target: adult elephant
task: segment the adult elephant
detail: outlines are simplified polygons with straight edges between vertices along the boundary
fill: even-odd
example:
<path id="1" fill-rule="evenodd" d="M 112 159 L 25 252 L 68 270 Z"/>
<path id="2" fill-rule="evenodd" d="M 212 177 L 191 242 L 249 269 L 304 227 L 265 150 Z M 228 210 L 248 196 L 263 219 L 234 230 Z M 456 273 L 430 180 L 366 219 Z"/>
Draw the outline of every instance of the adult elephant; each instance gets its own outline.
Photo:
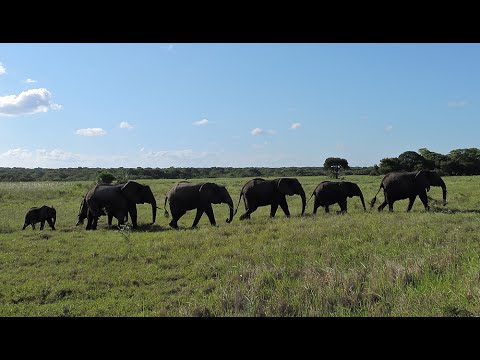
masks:
<path id="1" fill-rule="evenodd" d="M 201 183 L 193 183 L 185 181 L 181 181 L 176 183 L 166 194 L 164 206 L 165 210 L 165 216 L 169 217 L 166 205 L 169 200 L 172 219 L 169 224 L 173 229 L 178 229 L 178 221 L 187 211 L 195 209 L 197 210 L 195 218 L 191 228 L 196 227 L 203 213 L 207 214 L 211 225 L 216 226 L 215 217 L 213 211 L 212 204 L 217 204 L 226 203 L 230 209 L 230 215 L 226 222 L 229 223 L 233 220 L 233 201 L 228 191 L 225 186 L 209 182 Z"/>
<path id="2" fill-rule="evenodd" d="M 438 186 L 442 187 L 443 193 L 443 207 L 447 203 L 446 199 L 447 191 L 446 186 L 442 178 L 435 171 L 425 170 L 410 172 L 393 172 L 388 174 L 383 178 L 378 191 L 370 203 L 372 209 L 376 201 L 376 197 L 382 188 L 384 189 L 384 194 L 385 198 L 383 203 L 378 207 L 378 211 L 382 211 L 388 203 L 389 211 L 393 211 L 393 205 L 395 201 L 409 198 L 409 203 L 407 209 L 407 213 L 411 210 L 417 195 L 419 197 L 427 211 L 430 209 L 426 192 L 430 190 L 430 186 Z"/>
<path id="3" fill-rule="evenodd" d="M 87 229 L 96 229 L 98 219 L 104 212 L 104 208 L 112 215 L 118 219 L 120 225 L 124 224 L 125 219 L 129 213 L 132 223 L 132 228 L 137 228 L 137 211 L 136 204 L 140 204 L 149 203 L 152 208 L 152 226 L 155 222 L 156 218 L 156 211 L 157 207 L 155 198 L 149 186 L 140 184 L 134 181 L 129 181 L 125 184 L 111 185 L 103 184 L 97 185 L 88 192 L 86 196 L 86 202 L 89 208 L 87 215 Z"/>
<path id="4" fill-rule="evenodd" d="M 315 196 L 313 214 L 316 214 L 318 206 L 321 206 L 325 208 L 325 212 L 329 214 L 329 206 L 336 203 L 340 206 L 342 214 L 347 212 L 347 197 L 351 197 L 356 196 L 360 197 L 364 209 L 366 212 L 366 209 L 363 195 L 359 187 L 356 183 L 346 181 L 342 182 L 322 181 L 316 188 L 311 196 Z"/>
<path id="5" fill-rule="evenodd" d="M 302 200 L 302 208 L 301 215 L 303 216 L 306 204 L 306 198 L 305 193 L 299 181 L 295 178 L 279 178 L 271 180 L 267 180 L 260 178 L 256 178 L 247 182 L 243 187 L 240 193 L 239 201 L 237 205 L 237 210 L 242 197 L 243 195 L 246 212 L 240 216 L 240 221 L 251 217 L 250 216 L 258 207 L 270 205 L 271 206 L 270 217 L 274 217 L 279 205 L 287 217 L 291 216 L 286 199 L 286 196 L 300 195 Z"/>

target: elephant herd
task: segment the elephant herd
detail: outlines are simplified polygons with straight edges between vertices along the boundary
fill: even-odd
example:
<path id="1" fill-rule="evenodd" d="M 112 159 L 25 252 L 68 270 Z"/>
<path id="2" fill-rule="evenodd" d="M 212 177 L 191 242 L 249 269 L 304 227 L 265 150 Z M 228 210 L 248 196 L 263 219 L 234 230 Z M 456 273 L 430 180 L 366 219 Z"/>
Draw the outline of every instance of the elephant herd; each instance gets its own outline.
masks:
<path id="1" fill-rule="evenodd" d="M 301 215 L 304 215 L 307 201 L 304 189 L 297 178 L 279 178 L 271 180 L 256 178 L 245 183 L 241 190 L 236 210 L 231 197 L 225 186 L 210 182 L 200 183 L 193 183 L 186 181 L 177 182 L 165 195 L 164 216 L 170 217 L 166 207 L 168 201 L 172 218 L 169 224 L 173 229 L 178 229 L 178 221 L 187 211 L 197 209 L 192 228 L 196 227 L 204 212 L 212 225 L 216 225 L 212 204 L 228 204 L 230 211 L 226 222 L 230 223 L 238 210 L 240 202 L 243 196 L 245 212 L 240 216 L 240 220 L 249 219 L 252 213 L 259 207 L 270 205 L 270 217 L 274 217 L 279 206 L 287 217 L 291 216 L 285 196 L 301 195 L 302 203 Z M 140 184 L 134 181 L 128 181 L 127 183 L 114 185 L 100 183 L 88 191 L 81 203 L 76 226 L 82 224 L 87 219 L 86 229 L 96 230 L 99 217 L 106 214 L 108 218 L 108 225 L 112 224 L 113 217 L 117 218 L 119 226 L 125 224 L 130 216 L 132 228 L 138 228 L 136 204 L 150 203 L 152 210 L 152 225 L 156 220 L 156 200 L 149 186 Z M 444 181 L 435 171 L 423 170 L 412 172 L 393 172 L 386 175 L 382 180 L 377 193 L 370 203 L 370 209 L 374 206 L 378 194 L 383 187 L 385 200 L 377 209 L 381 212 L 385 206 L 389 205 L 389 211 L 393 211 L 393 202 L 403 199 L 410 199 L 406 212 L 410 211 L 417 196 L 419 197 L 428 212 L 429 208 L 427 194 L 431 186 L 441 186 L 443 191 L 443 203 L 445 207 L 447 190 Z M 347 212 L 347 198 L 358 195 L 366 212 L 366 207 L 362 192 L 357 184 L 345 181 L 323 181 L 315 189 L 309 199 L 314 198 L 313 215 L 320 205 L 328 214 L 330 205 L 339 204 L 342 214 Z M 55 230 L 56 210 L 52 207 L 44 206 L 40 208 L 32 208 L 27 212 L 23 229 L 30 224 L 34 230 L 36 222 L 41 222 L 41 230 L 46 220 L 51 228 Z"/>

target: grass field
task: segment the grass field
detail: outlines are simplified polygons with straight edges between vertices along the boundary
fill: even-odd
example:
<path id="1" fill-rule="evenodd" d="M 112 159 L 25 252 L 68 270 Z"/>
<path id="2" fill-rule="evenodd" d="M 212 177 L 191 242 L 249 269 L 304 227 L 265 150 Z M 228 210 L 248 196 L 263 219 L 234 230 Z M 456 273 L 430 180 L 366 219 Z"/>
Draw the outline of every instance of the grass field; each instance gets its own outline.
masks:
<path id="1" fill-rule="evenodd" d="M 75 226 L 80 201 L 93 182 L 0 183 L 0 316 L 480 316 L 480 177 L 467 177 L 443 177 L 448 188 L 447 207 L 441 207 L 441 188 L 432 188 L 429 193 L 432 212 L 425 212 L 418 197 L 411 212 L 406 214 L 407 200 L 395 202 L 395 213 L 375 211 L 384 196 L 380 192 L 375 208 L 364 213 L 359 198 L 348 199 L 348 215 L 336 215 L 337 205 L 326 215 L 321 207 L 316 216 L 312 216 L 313 200 L 308 203 L 305 217 L 299 217 L 302 202 L 298 196 L 287 198 L 292 217 L 288 220 L 279 208 L 275 219 L 269 219 L 269 207 L 259 208 L 249 220 L 240 222 L 238 218 L 244 211 L 243 200 L 232 224 L 225 223 L 228 213 L 228 205 L 213 205 L 218 227 L 211 227 L 205 214 L 196 230 L 189 230 L 196 212 L 191 211 L 179 221 L 180 231 L 170 229 L 162 211 L 158 211 L 156 224 L 150 227 L 151 209 L 148 204 L 138 205 L 140 230 L 108 229 L 105 216 L 100 219 L 97 232 Z M 45 230 L 21 230 L 26 212 L 31 206 L 54 205 L 57 210 L 57 230 L 52 232 L 46 223 Z M 349 176 L 344 179 L 358 183 L 368 203 L 377 192 L 382 176 Z M 151 186 L 159 205 L 163 207 L 164 195 L 176 180 L 138 180 Z M 208 179 L 226 185 L 236 205 L 241 187 L 249 178 L 236 179 Z M 308 197 L 323 177 L 299 177 Z"/>

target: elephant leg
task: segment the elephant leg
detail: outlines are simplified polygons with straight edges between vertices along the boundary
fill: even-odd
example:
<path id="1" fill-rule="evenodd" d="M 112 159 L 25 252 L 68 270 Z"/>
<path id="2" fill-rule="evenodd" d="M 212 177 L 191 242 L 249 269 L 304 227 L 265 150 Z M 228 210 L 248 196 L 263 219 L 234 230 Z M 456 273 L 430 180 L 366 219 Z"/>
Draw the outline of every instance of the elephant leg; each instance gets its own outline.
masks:
<path id="1" fill-rule="evenodd" d="M 278 208 L 278 204 L 276 203 L 272 203 L 271 205 L 270 218 L 276 217 L 275 216 L 276 212 Z"/>
<path id="2" fill-rule="evenodd" d="M 329 209 L 329 205 L 325 205 L 325 213 L 329 213 L 330 212 Z"/>
<path id="3" fill-rule="evenodd" d="M 250 219 L 250 215 L 257 209 L 257 206 L 251 204 L 247 204 L 247 202 L 245 202 L 245 204 L 246 212 L 242 215 L 241 215 L 239 219 L 242 220 L 246 219 Z"/>
<path id="4" fill-rule="evenodd" d="M 207 215 L 212 226 L 216 226 L 216 222 L 212 206 L 210 204 L 205 210 L 205 212 Z"/>
<path id="5" fill-rule="evenodd" d="M 382 211 L 389 202 L 388 201 L 388 197 L 386 193 L 384 193 L 384 200 L 382 204 L 378 207 L 378 210 L 379 212 Z"/>
<path id="6" fill-rule="evenodd" d="M 98 220 L 99 218 L 95 216 L 94 215 L 91 228 L 92 230 L 96 230 L 97 228 Z"/>
<path id="7" fill-rule="evenodd" d="M 317 212 L 317 210 L 320 205 L 317 197 L 315 195 L 314 205 L 313 212 L 314 216 Z"/>
<path id="8" fill-rule="evenodd" d="M 248 211 L 246 212 L 240 216 L 240 218 L 239 219 L 241 220 L 248 219 L 252 218 L 250 216 L 251 212 Z"/>
<path id="9" fill-rule="evenodd" d="M 109 211 L 107 215 L 108 219 L 108 226 L 110 227 L 112 226 L 113 214 L 110 212 Z"/>
<path id="10" fill-rule="evenodd" d="M 290 214 L 288 206 L 286 199 L 287 198 L 283 198 L 281 202 L 279 204 L 281 208 L 285 214 L 287 218 L 290 217 Z"/>
<path id="11" fill-rule="evenodd" d="M 416 198 L 416 195 L 409 197 L 409 205 L 408 203 L 407 210 L 405 211 L 409 212 L 412 209 L 414 202 Z"/>
<path id="12" fill-rule="evenodd" d="M 420 195 L 419 193 L 419 197 L 422 202 L 424 206 L 426 211 L 429 211 L 430 209 L 428 202 L 428 200 L 427 196 L 426 191 L 423 191 Z"/>
<path id="13" fill-rule="evenodd" d="M 340 213 L 346 213 L 347 211 L 347 199 L 345 199 L 339 202 L 338 203 L 340 207 L 341 210 Z"/>
<path id="14" fill-rule="evenodd" d="M 30 224 L 25 223 L 22 229 L 23 230 Z"/>
<path id="15" fill-rule="evenodd" d="M 186 212 L 186 210 L 180 210 L 173 208 L 171 208 L 172 219 L 169 224 L 171 228 L 178 229 L 178 221 Z"/>
<path id="16" fill-rule="evenodd" d="M 197 208 L 197 210 L 195 218 L 193 223 L 191 227 L 192 229 L 196 227 L 200 219 L 203 214 L 204 210 L 200 208 Z"/>
<path id="17" fill-rule="evenodd" d="M 132 227 L 133 229 L 137 228 L 137 210 L 136 205 L 134 205 L 130 207 L 128 212 L 130 213 L 130 217 L 132 222 Z"/>
<path id="18" fill-rule="evenodd" d="M 390 199 L 388 200 L 389 212 L 393 212 L 394 211 L 393 206 L 393 205 L 395 201 L 395 200 Z"/>
<path id="19" fill-rule="evenodd" d="M 32 224 L 31 222 L 32 230 L 35 230 L 35 224 L 33 221 Z"/>
<path id="20" fill-rule="evenodd" d="M 43 220 L 41 221 L 40 230 L 43 230 L 44 229 L 45 221 L 46 220 Z"/>

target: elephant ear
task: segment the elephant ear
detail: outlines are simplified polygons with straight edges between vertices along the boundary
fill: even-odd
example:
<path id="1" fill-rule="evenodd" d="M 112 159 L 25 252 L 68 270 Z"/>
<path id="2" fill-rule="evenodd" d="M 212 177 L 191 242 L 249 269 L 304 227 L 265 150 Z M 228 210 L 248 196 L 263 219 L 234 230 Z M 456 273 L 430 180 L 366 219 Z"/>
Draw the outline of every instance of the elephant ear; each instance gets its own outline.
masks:
<path id="1" fill-rule="evenodd" d="M 141 185 L 133 181 L 128 181 L 127 183 L 120 188 L 120 191 L 124 197 L 133 202 L 137 204 L 142 202 L 141 193 Z"/>
<path id="2" fill-rule="evenodd" d="M 420 170 L 415 176 L 415 183 L 419 185 L 422 189 L 423 188 L 427 189 L 427 192 L 430 188 L 430 184 L 428 176 L 428 172 L 425 170 Z"/>
<path id="3" fill-rule="evenodd" d="M 277 188 L 282 194 L 291 196 L 294 195 L 294 192 L 291 185 L 291 181 L 288 179 L 282 178 L 277 180 Z"/>

